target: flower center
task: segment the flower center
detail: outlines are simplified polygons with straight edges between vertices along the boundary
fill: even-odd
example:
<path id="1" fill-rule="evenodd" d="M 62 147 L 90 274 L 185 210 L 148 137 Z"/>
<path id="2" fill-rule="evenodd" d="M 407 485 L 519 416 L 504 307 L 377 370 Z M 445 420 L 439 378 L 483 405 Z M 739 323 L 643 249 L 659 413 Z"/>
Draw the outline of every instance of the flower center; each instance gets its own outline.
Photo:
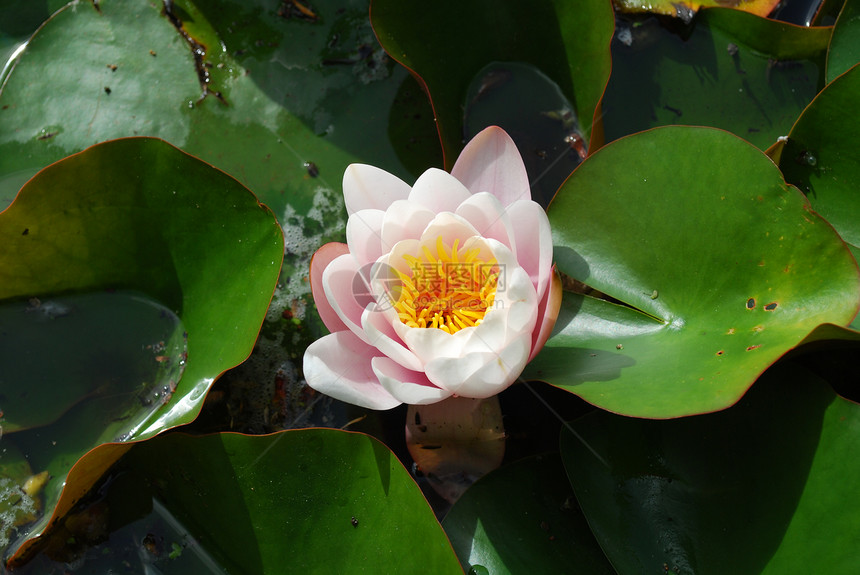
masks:
<path id="1" fill-rule="evenodd" d="M 496 259 L 483 260 L 479 258 L 480 248 L 458 248 L 459 239 L 449 248 L 439 236 L 436 242 L 436 253 L 426 246 L 422 247 L 422 254 L 418 256 L 407 255 L 403 256 L 410 265 L 411 274 L 399 273 L 402 286 L 395 308 L 401 321 L 409 327 L 427 327 L 438 328 L 452 334 L 462 329 L 479 325 L 483 320 L 485 313 L 494 303 L 500 270 Z"/>

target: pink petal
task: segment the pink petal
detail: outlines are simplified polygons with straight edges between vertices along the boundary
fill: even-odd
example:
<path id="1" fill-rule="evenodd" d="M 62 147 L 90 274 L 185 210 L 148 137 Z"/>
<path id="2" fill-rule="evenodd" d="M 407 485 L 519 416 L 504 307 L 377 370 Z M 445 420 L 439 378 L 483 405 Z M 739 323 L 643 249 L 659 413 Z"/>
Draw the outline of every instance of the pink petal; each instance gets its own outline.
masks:
<path id="1" fill-rule="evenodd" d="M 364 209 L 374 209 L 385 210 L 395 201 L 399 199 L 405 199 L 409 196 L 410 186 L 395 176 L 377 167 L 361 164 L 350 164 L 345 171 L 343 179 L 343 190 L 346 209 L 349 215 Z"/>
<path id="2" fill-rule="evenodd" d="M 385 390 L 401 402 L 413 405 L 423 405 L 437 402 L 451 396 L 452 392 L 440 388 L 432 384 L 423 373 L 409 370 L 387 357 L 374 357 L 371 363 L 374 373 Z"/>
<path id="3" fill-rule="evenodd" d="M 530 200 L 531 196 L 528 176 L 521 157 L 513 141 L 504 130 L 496 126 L 491 126 L 480 132 L 467 144 L 455 163 L 451 173 L 473 193 L 488 192 L 496 196 L 505 207 L 518 200 Z"/>
<path id="4" fill-rule="evenodd" d="M 350 253 L 335 258 L 324 270 L 322 278 L 322 284 L 325 295 L 332 308 L 344 325 L 363 341 L 369 344 L 367 336 L 361 327 L 361 316 L 366 306 L 373 303 L 369 288 L 365 284 L 360 275 L 356 259 Z"/>
<path id="5" fill-rule="evenodd" d="M 507 210 L 514 232 L 515 254 L 520 265 L 524 268 L 531 278 L 537 293 L 538 301 L 542 299 L 550 280 L 553 252 L 553 242 L 549 222 L 545 212 L 540 205 L 532 201 L 518 201 L 508 206 Z"/>
<path id="6" fill-rule="evenodd" d="M 549 338 L 551 334 L 559 314 L 563 294 L 561 281 L 559 275 L 553 266 L 551 283 L 539 305 L 538 312 L 538 324 L 532 335 L 532 346 L 528 361 L 531 361 L 541 350 Z"/>
<path id="7" fill-rule="evenodd" d="M 324 245 L 317 250 L 310 263 L 310 279 L 313 298 L 319 314 L 324 324 L 330 332 L 344 331 L 348 329 L 333 308 L 325 294 L 322 281 L 323 272 L 333 260 L 349 252 L 348 245 L 341 243 L 333 242 Z"/>
<path id="8" fill-rule="evenodd" d="M 370 409 L 386 410 L 395 407 L 401 403 L 382 387 L 372 368 L 372 360 L 375 350 L 364 343 L 348 330 L 327 335 L 311 344 L 305 352 L 303 360 L 303 369 L 306 381 L 310 387 L 333 398 Z"/>
<path id="9" fill-rule="evenodd" d="M 437 213 L 445 211 L 454 212 L 460 204 L 469 198 L 471 194 L 467 188 L 458 180 L 446 172 L 435 168 L 431 168 L 424 172 L 415 183 L 408 197 L 409 201 L 416 202 Z"/>
<path id="10" fill-rule="evenodd" d="M 360 266 L 374 262 L 382 255 L 383 250 L 381 230 L 385 212 L 373 209 L 367 209 L 358 211 L 349 216 L 346 227 L 347 244 L 350 252 L 358 261 Z"/>
<path id="11" fill-rule="evenodd" d="M 513 248 L 513 230 L 508 216 L 501 203 L 496 197 L 489 193 L 481 192 L 470 197 L 457 208 L 456 214 L 467 220 L 477 231 L 481 236 L 495 239 L 509 247 Z"/>
<path id="12" fill-rule="evenodd" d="M 390 251 L 397 243 L 405 239 L 418 239 L 426 227 L 434 218 L 435 213 L 424 206 L 404 200 L 394 202 L 386 211 L 382 225 L 382 246 L 386 252 Z"/>

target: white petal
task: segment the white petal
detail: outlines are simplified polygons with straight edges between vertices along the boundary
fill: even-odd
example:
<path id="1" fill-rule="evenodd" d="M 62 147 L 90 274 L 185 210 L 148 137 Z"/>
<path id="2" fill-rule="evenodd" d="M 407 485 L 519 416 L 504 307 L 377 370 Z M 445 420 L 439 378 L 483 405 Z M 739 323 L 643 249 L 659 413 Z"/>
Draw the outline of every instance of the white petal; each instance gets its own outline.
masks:
<path id="1" fill-rule="evenodd" d="M 531 346 L 531 333 L 524 333 L 497 353 L 473 353 L 457 358 L 437 358 L 426 365 L 425 372 L 429 380 L 435 384 L 446 388 L 461 397 L 484 398 L 501 392 L 517 379 L 525 366 Z"/>
<path id="2" fill-rule="evenodd" d="M 513 230 L 508 216 L 501 202 L 492 194 L 481 192 L 470 197 L 457 208 L 456 214 L 466 219 L 477 231 L 480 236 L 496 239 L 513 250 Z"/>
<path id="3" fill-rule="evenodd" d="M 424 172 L 415 183 L 407 199 L 418 203 L 437 213 L 445 211 L 452 212 L 471 195 L 468 189 L 458 180 L 448 173 L 435 168 L 431 168 Z"/>
<path id="4" fill-rule="evenodd" d="M 417 203 L 404 200 L 398 200 L 391 204 L 385 213 L 382 225 L 382 245 L 385 251 L 389 251 L 399 242 L 405 239 L 418 239 L 428 224 L 433 220 L 436 213 Z"/>
<path id="5" fill-rule="evenodd" d="M 407 275 L 411 275 L 412 271 L 409 262 L 403 257 L 406 255 L 415 255 L 420 253 L 420 241 L 415 239 L 406 239 L 395 244 L 389 253 L 384 255 L 379 261 L 380 265 L 387 265 Z M 386 288 L 391 286 L 382 286 Z"/>
<path id="6" fill-rule="evenodd" d="M 455 336 L 437 328 L 405 327 L 405 333 L 401 331 L 403 339 L 406 344 L 424 364 L 437 358 L 444 357 L 458 357 L 462 351 L 461 344 Z"/>
<path id="7" fill-rule="evenodd" d="M 361 318 L 362 326 L 368 337 L 369 342 L 381 352 L 407 369 L 414 371 L 423 371 L 423 362 L 409 349 L 402 342 L 391 322 L 401 323 L 393 310 L 377 310 L 371 306 L 366 309 Z"/>
<path id="8" fill-rule="evenodd" d="M 469 238 L 480 235 L 476 229 L 464 218 L 453 213 L 449 212 L 444 212 L 437 215 L 427 226 L 422 234 L 420 239 L 423 245 L 429 246 L 431 253 L 436 253 L 436 241 L 439 236 L 450 248 L 453 244 L 454 240 L 459 239 L 459 245 L 458 249 L 462 249 Z"/>
<path id="9" fill-rule="evenodd" d="M 410 186 L 395 176 L 379 168 L 363 164 L 351 164 L 345 170 L 343 180 L 343 187 L 345 206 L 349 215 L 364 209 L 378 209 L 384 211 L 396 200 L 405 199 L 409 196 Z"/>
<path id="10" fill-rule="evenodd" d="M 440 388 L 432 384 L 423 373 L 407 370 L 397 363 L 386 357 L 377 357 L 372 360 L 373 370 L 381 384 L 391 395 L 403 403 L 414 405 L 422 405 L 437 402 L 451 396 L 452 392 Z"/>
<path id="11" fill-rule="evenodd" d="M 374 209 L 364 209 L 356 212 L 349 216 L 346 227 L 346 237 L 350 252 L 356 259 L 361 266 L 374 262 L 383 254 L 382 232 L 381 233 L 385 212 Z"/>
<path id="12" fill-rule="evenodd" d="M 522 268 L 517 267 L 513 271 L 508 270 L 506 279 L 507 283 L 505 291 L 497 294 L 497 301 L 502 301 L 508 310 L 507 329 L 519 332 L 532 331 L 537 320 L 537 314 L 538 302 L 534 288 L 531 283 L 530 279 Z"/>
<path id="13" fill-rule="evenodd" d="M 343 331 L 327 335 L 311 344 L 305 352 L 303 362 L 304 375 L 309 386 L 320 392 L 340 400 L 366 408 L 384 410 L 390 409 L 402 403 L 383 388 L 373 370 L 371 361 L 376 351 L 361 341 L 352 332 Z"/>
<path id="14" fill-rule="evenodd" d="M 517 260 L 530 276 L 537 293 L 538 299 L 542 299 L 550 281 L 553 253 L 553 242 L 549 222 L 545 212 L 538 203 L 530 201 L 518 201 L 508 207 L 508 212 L 514 231 L 514 241 Z"/>
<path id="15" fill-rule="evenodd" d="M 466 146 L 458 158 L 452 170 L 452 175 L 464 184 L 473 193 L 488 192 L 497 197 L 504 207 L 518 200 L 531 200 L 529 180 L 524 164 L 513 140 L 499 127 L 491 126 L 476 135 Z"/>

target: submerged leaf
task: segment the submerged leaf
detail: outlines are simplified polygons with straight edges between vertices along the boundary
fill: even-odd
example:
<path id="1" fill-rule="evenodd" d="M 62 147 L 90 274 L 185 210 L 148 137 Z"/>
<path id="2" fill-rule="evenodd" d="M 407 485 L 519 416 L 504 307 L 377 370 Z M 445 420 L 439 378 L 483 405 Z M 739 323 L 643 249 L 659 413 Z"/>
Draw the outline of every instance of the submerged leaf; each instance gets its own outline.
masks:
<path id="1" fill-rule="evenodd" d="M 620 21 L 613 50 L 613 74 L 601 104 L 607 141 L 653 127 L 673 124 L 713 126 L 728 130 L 763 149 L 787 133 L 794 121 L 820 88 L 825 53 L 830 37 L 830 28 L 804 28 L 762 18 L 735 10 L 713 8 L 698 12 L 689 28 L 671 30 L 654 18 L 639 22 Z"/>
<path id="2" fill-rule="evenodd" d="M 464 143 L 464 100 L 470 85 L 481 77 L 483 68 L 493 62 L 517 62 L 533 66 L 558 86 L 563 94 L 575 107 L 586 142 L 590 139 L 600 98 L 610 71 L 609 45 L 613 28 L 613 15 L 610 2 L 602 0 L 590 0 L 573 3 L 560 0 L 544 0 L 526 5 L 516 1 L 487 0 L 459 4 L 454 12 L 449 5 L 436 2 L 416 4 L 394 0 L 373 0 L 371 17 L 376 34 L 390 56 L 418 76 L 432 101 L 445 156 L 446 167 L 450 169 Z M 484 125 L 473 125 L 474 132 L 502 120 L 487 116 Z M 538 149 L 520 149 L 524 156 L 538 153 Z M 539 145 L 545 150 L 546 141 Z M 539 174 L 530 174 L 532 180 Z"/>

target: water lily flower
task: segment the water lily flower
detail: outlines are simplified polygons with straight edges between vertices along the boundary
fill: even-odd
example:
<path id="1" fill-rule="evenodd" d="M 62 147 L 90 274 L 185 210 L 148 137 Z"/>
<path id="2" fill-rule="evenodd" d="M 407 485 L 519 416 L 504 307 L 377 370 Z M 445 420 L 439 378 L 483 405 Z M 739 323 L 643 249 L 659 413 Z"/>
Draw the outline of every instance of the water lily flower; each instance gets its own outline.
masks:
<path id="1" fill-rule="evenodd" d="M 347 212 L 346 243 L 324 244 L 311 259 L 310 284 L 318 311 L 330 333 L 308 347 L 303 358 L 306 382 L 316 390 L 346 402 L 373 409 L 389 409 L 403 403 L 417 405 L 435 403 L 449 397 L 487 398 L 504 390 L 518 378 L 527 362 L 543 347 L 557 318 L 561 299 L 561 285 L 552 263 L 552 239 L 548 219 L 540 205 L 532 201 L 526 169 L 513 141 L 502 129 L 490 126 L 467 144 L 450 173 L 437 169 L 426 170 L 411 187 L 398 178 L 370 165 L 351 164 L 344 173 L 343 188 Z"/>

